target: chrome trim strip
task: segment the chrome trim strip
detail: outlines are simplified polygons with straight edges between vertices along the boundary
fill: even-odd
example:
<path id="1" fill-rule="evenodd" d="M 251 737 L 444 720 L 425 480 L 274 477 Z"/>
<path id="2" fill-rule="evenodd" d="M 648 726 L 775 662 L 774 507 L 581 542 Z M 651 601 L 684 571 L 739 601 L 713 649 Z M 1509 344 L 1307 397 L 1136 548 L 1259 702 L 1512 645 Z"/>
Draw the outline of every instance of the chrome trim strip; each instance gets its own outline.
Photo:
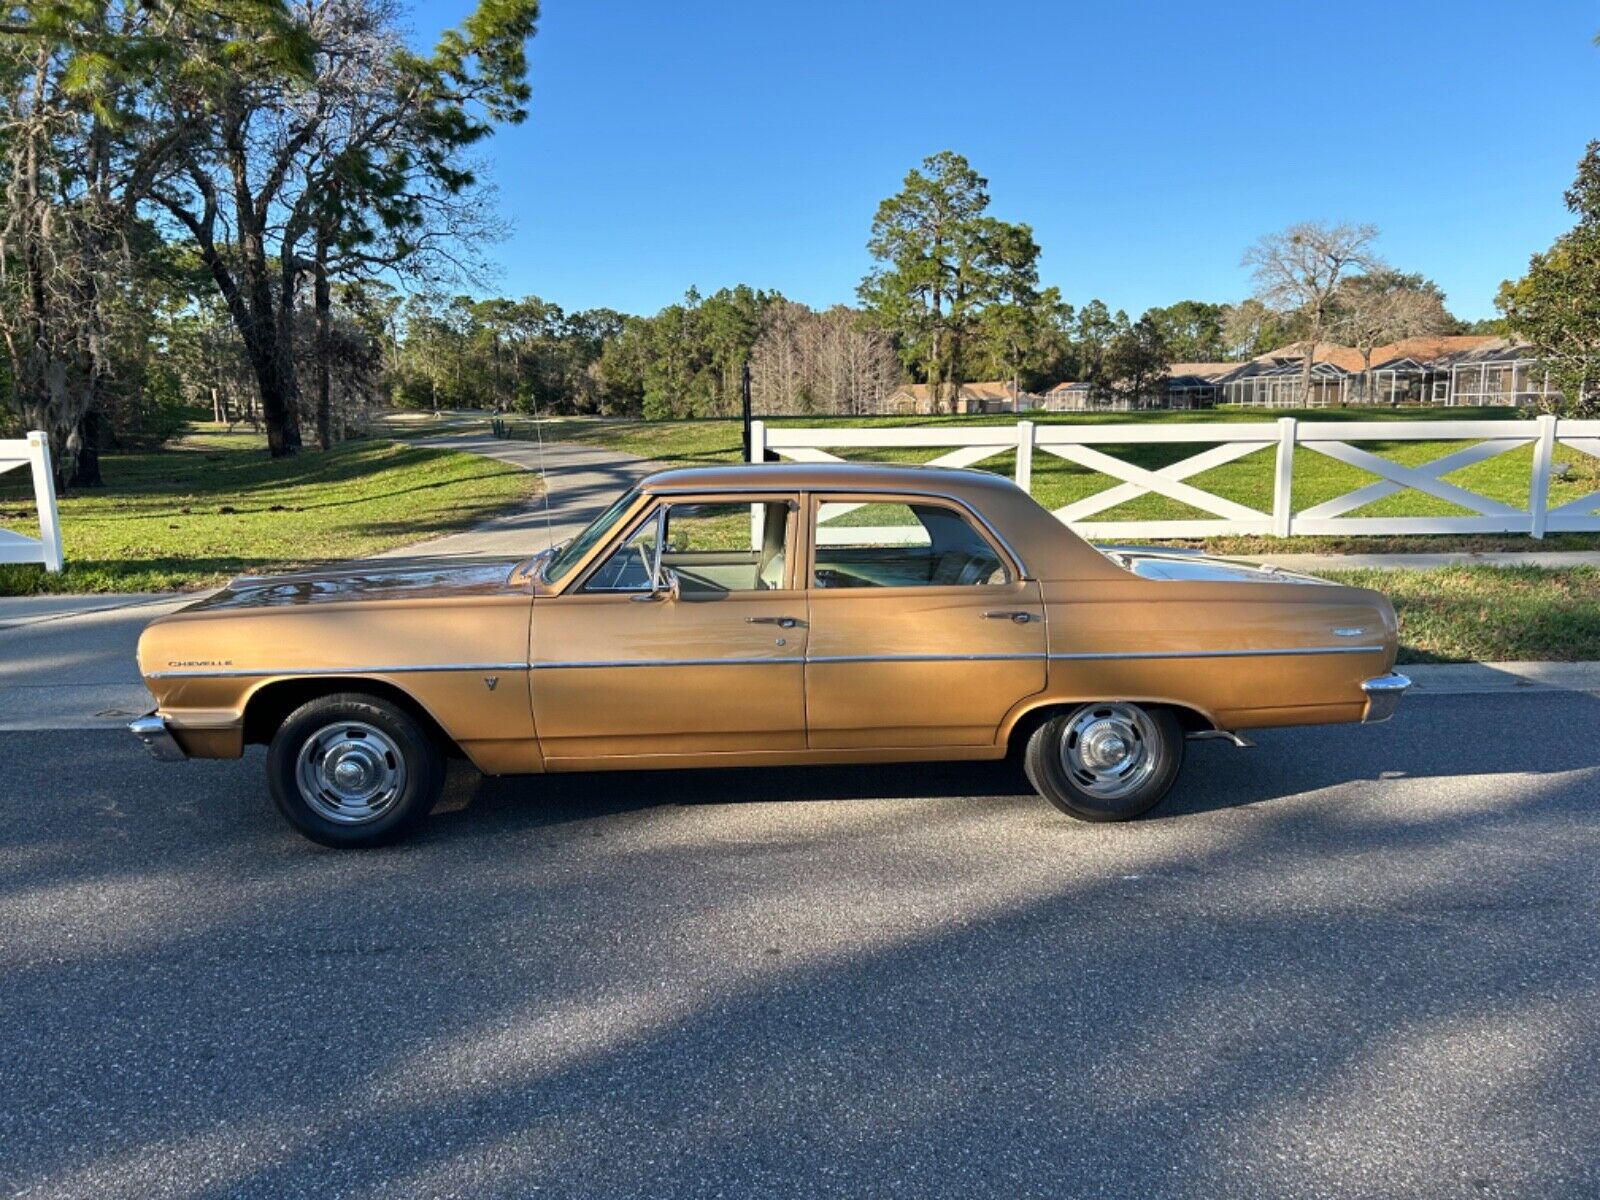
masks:
<path id="1" fill-rule="evenodd" d="M 806 659 L 796 656 L 775 656 L 771 657 L 706 658 L 639 660 L 584 660 L 537 662 L 527 665 L 534 670 L 557 669 L 647 668 L 670 667 L 723 666 L 776 665 L 793 665 L 805 663 Z"/>
<path id="2" fill-rule="evenodd" d="M 496 663 L 455 663 L 302 668 L 273 668 L 180 670 L 146 673 L 148 679 L 190 678 L 235 678 L 240 677 L 420 673 L 466 671 L 507 671 L 527 669 L 529 664 L 525 662 Z"/>
<path id="3" fill-rule="evenodd" d="M 1069 661 L 1131 659 L 1194 659 L 1370 653 L 1382 652 L 1382 646 L 1341 646 L 1192 651 L 1179 651 L 1051 653 L 1048 657 L 1053 661 Z"/>
<path id="4" fill-rule="evenodd" d="M 905 662 L 954 662 L 1043 660 L 1047 657 L 1043 652 L 1027 653 L 951 654 L 856 655 L 811 656 L 806 659 L 807 663 L 833 664 L 838 663 Z"/>
<path id="5" fill-rule="evenodd" d="M 1369 653 L 1382 652 L 1382 646 L 1330 646 L 1324 647 L 1186 651 L 1134 651 L 1055 653 L 933 654 L 741 657 L 672 659 L 576 660 L 572 661 L 424 664 L 313 668 L 263 668 L 212 670 L 186 670 L 148 673 L 147 678 L 223 678 L 280 676 L 395 674 L 470 671 L 502 671 L 556 669 L 764 665 L 807 663 L 937 662 L 1026 661 L 1030 660 L 1073 661 L 1224 658 Z"/>

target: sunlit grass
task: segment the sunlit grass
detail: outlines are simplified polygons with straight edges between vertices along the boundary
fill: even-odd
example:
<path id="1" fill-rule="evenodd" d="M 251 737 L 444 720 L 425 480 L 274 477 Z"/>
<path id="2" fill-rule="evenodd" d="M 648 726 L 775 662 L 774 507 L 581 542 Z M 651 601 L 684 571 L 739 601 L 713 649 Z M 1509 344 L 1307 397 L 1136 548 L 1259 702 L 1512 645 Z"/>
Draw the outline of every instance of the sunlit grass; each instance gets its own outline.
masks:
<path id="1" fill-rule="evenodd" d="M 1559 661 L 1600 661 L 1600 569 L 1587 567 L 1547 570 L 1534 567 L 1463 566 L 1430 570 L 1372 570 L 1321 572 L 1327 578 L 1381 591 L 1394 602 L 1401 624 L 1401 662 L 1554 660 Z"/>
<path id="2" fill-rule="evenodd" d="M 67 570 L 54 576 L 33 565 L 0 566 L 0 594 L 163 590 L 204 586 L 243 572 L 275 572 L 368 554 L 474 525 L 530 495 L 537 478 L 513 466 L 474 455 L 420 448 L 383 440 L 349 441 L 324 454 L 310 449 L 291 459 L 270 460 L 260 435 L 203 428 L 153 452 L 105 455 L 102 462 L 106 486 L 61 497 L 59 507 Z M 0 525 L 31 536 L 37 535 L 37 519 L 26 477 L 17 472 L 0 478 Z"/>

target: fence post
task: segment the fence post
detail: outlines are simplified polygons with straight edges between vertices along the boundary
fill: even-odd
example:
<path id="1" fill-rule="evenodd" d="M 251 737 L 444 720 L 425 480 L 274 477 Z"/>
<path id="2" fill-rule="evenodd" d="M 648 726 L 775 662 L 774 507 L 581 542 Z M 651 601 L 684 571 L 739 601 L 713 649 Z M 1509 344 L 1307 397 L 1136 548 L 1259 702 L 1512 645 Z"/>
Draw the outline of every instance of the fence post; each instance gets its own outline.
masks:
<path id="1" fill-rule="evenodd" d="M 1293 461 L 1297 430 L 1297 420 L 1292 417 L 1279 418 L 1279 438 L 1276 456 L 1273 508 L 1273 536 L 1280 538 L 1289 538 L 1292 532 L 1292 497 Z"/>
<path id="2" fill-rule="evenodd" d="M 1025 491 L 1031 491 L 1031 472 L 1035 427 L 1035 423 L 1029 420 L 1020 420 L 1018 424 L 1015 476 L 1015 481 L 1018 487 Z"/>
<path id="3" fill-rule="evenodd" d="M 749 461 L 753 463 L 764 463 L 766 454 L 765 421 L 757 420 L 752 420 L 750 427 Z"/>
<path id="4" fill-rule="evenodd" d="M 54 484 L 54 465 L 49 452 L 48 435 L 37 430 L 27 434 L 27 439 L 40 527 L 40 538 L 46 572 L 56 573 L 63 570 L 64 558 Z"/>
<path id="5" fill-rule="evenodd" d="M 1536 539 L 1544 539 L 1547 524 L 1549 492 L 1557 434 L 1558 418 L 1545 413 L 1537 418 L 1539 430 L 1535 446 L 1534 459 L 1530 485 L 1529 507 L 1531 536 Z"/>

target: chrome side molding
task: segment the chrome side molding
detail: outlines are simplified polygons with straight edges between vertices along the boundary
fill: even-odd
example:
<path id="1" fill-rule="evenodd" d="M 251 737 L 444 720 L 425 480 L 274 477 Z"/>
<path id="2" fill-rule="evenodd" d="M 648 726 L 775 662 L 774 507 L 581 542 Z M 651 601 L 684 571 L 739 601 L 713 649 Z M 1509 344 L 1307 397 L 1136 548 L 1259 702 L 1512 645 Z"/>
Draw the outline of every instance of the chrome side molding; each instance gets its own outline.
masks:
<path id="1" fill-rule="evenodd" d="M 129 731 L 138 739 L 153 758 L 165 762 L 181 761 L 187 758 L 187 754 L 172 736 L 163 717 L 153 712 L 136 719 L 129 724 Z"/>
<path id="2" fill-rule="evenodd" d="M 1367 705 L 1363 718 L 1363 723 L 1375 723 L 1387 720 L 1392 716 L 1406 691 L 1411 685 L 1411 680 L 1406 676 L 1393 671 L 1385 675 L 1368 679 L 1361 683 L 1361 688 L 1368 698 Z"/>

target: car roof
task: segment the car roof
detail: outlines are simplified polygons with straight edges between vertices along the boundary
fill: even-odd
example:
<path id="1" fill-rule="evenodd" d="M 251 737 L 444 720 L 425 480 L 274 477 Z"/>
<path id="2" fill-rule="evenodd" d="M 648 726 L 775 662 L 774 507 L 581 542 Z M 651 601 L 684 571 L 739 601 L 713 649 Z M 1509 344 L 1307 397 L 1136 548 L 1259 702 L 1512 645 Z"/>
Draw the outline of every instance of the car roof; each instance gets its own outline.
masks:
<path id="1" fill-rule="evenodd" d="M 643 490 L 654 493 L 712 490 L 806 490 L 930 492 L 955 496 L 1017 491 L 1013 482 L 990 472 L 944 467 L 846 463 L 768 463 L 670 469 L 649 475 L 640 483 Z"/>

